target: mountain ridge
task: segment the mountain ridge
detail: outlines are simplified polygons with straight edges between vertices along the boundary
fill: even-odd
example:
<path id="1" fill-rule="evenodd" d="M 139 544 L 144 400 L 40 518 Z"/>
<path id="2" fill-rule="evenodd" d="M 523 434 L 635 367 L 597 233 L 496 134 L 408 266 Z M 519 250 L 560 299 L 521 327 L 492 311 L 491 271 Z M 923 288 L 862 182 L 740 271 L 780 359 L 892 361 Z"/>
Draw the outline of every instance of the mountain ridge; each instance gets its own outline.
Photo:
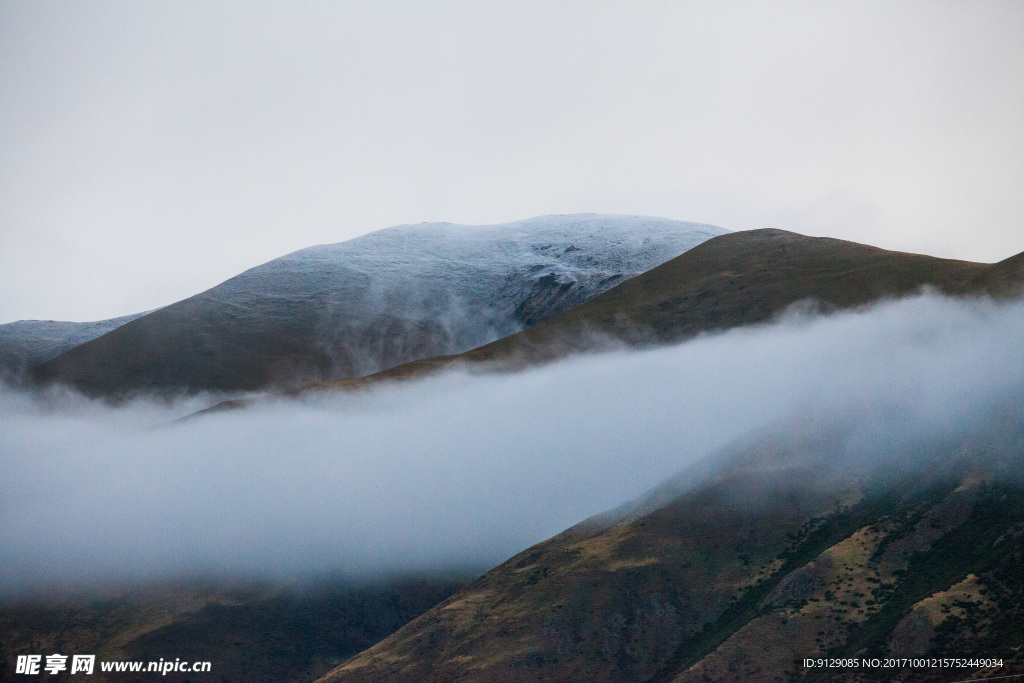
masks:
<path id="1" fill-rule="evenodd" d="M 20 320 L 0 325 L 0 376 L 6 375 L 10 379 L 19 381 L 30 368 L 55 357 L 64 352 L 98 337 L 152 311 L 148 311 L 99 321 L 79 322 L 44 320 Z"/>
<path id="2" fill-rule="evenodd" d="M 273 385 L 367 374 L 412 359 L 466 350 L 519 330 L 569 308 L 724 231 L 713 226 L 649 217 L 584 214 L 542 217 L 492 226 L 425 224 L 389 228 L 341 243 L 306 248 L 253 268 L 209 290 L 132 321 L 33 368 L 32 378 L 41 383 L 62 382 L 94 396 L 145 390 L 251 390 Z"/>
<path id="3" fill-rule="evenodd" d="M 823 312 L 844 310 L 912 294 L 927 286 L 949 295 L 1013 297 L 1024 289 L 1024 252 L 991 265 L 892 251 L 832 238 L 810 237 L 775 229 L 733 232 L 709 240 L 691 250 L 576 307 L 532 327 L 461 354 L 412 361 L 369 376 L 319 385 L 321 389 L 357 389 L 380 382 L 419 377 L 457 366 L 474 372 L 503 368 L 513 370 L 579 353 L 615 348 L 679 342 L 699 334 L 772 321 L 792 306 L 804 302 Z"/>

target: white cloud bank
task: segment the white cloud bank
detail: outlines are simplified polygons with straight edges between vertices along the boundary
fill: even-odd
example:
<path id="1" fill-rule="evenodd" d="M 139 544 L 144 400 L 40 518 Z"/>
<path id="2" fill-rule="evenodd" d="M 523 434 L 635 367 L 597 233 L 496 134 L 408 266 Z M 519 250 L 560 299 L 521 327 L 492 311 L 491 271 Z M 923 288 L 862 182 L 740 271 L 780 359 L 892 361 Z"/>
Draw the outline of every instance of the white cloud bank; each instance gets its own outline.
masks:
<path id="1" fill-rule="evenodd" d="M 752 429 L 812 408 L 823 420 L 857 414 L 862 423 L 860 446 L 894 457 L 913 440 L 952 434 L 1001 406 L 1024 406 L 1024 304 L 950 300 L 927 294 L 863 311 L 813 319 L 793 315 L 777 324 L 705 337 L 674 347 L 580 358 L 517 375 L 476 377 L 450 374 L 363 394 L 271 403 L 156 428 L 191 407 L 138 403 L 116 409 L 75 399 L 47 405 L 21 394 L 0 394 L 0 584 L 8 590 L 98 580 L 130 580 L 204 572 L 238 575 L 299 575 L 324 571 L 370 574 L 415 569 L 491 565 L 587 517 L 632 498 L 683 467 Z"/>

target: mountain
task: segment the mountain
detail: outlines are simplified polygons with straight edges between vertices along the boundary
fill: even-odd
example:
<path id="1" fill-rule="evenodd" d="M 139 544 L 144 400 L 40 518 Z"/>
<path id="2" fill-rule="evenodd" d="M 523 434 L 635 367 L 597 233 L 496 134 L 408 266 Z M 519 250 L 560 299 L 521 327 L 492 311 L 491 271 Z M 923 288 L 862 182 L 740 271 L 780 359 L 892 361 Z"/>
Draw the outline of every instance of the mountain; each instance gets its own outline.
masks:
<path id="1" fill-rule="evenodd" d="M 991 422 L 959 438 L 885 455 L 877 462 L 836 462 L 848 446 L 846 431 L 807 420 L 749 436 L 717 456 L 682 473 L 639 500 L 593 518 L 515 556 L 365 652 L 359 654 L 321 679 L 322 683 L 360 681 L 500 681 L 537 680 L 639 681 L 892 680 L 893 670 L 817 670 L 801 667 L 805 658 L 950 656 L 963 651 L 1001 658 L 1004 665 L 947 671 L 900 669 L 900 680 L 962 680 L 1024 671 L 1024 580 L 1019 570 L 1024 558 L 1024 417 L 1018 404 L 992 411 Z M 545 323 L 461 355 L 406 364 L 372 377 L 335 383 L 330 387 L 358 387 L 377 381 L 417 376 L 457 364 L 472 370 L 512 369 L 594 349 L 669 343 L 705 332 L 770 321 L 797 302 L 818 313 L 847 309 L 931 287 L 954 296 L 1018 296 L 1024 283 L 1024 253 L 992 265 L 937 259 L 769 229 L 720 236 Z M 910 462 L 894 472 L 882 463 Z"/>
<path id="2" fill-rule="evenodd" d="M 67 383 L 92 396 L 142 390 L 242 390 L 364 375 L 420 358 L 461 352 L 535 325 L 726 231 L 713 226 L 646 217 L 586 214 L 542 217 L 494 226 L 466 226 L 438 223 L 403 226 L 382 230 L 345 242 L 304 249 L 249 270 L 205 292 L 143 316 L 33 368 L 36 381 Z"/>
<path id="3" fill-rule="evenodd" d="M 369 377 L 327 384 L 320 388 L 357 388 L 374 382 L 420 376 L 448 367 L 514 369 L 580 352 L 619 347 L 678 342 L 702 333 L 771 321 L 798 302 L 821 313 L 853 308 L 884 299 L 909 295 L 927 286 L 951 295 L 1012 295 L 1024 289 L 1024 253 L 991 265 L 891 251 L 838 239 L 810 237 L 775 229 L 734 232 L 716 237 L 578 306 L 523 331 L 460 354 L 420 360 L 400 365 Z"/>
<path id="4" fill-rule="evenodd" d="M 458 576 L 387 578 L 373 583 L 329 580 L 306 583 L 275 584 L 257 581 L 201 579 L 156 582 L 94 594 L 87 591 L 70 596 L 0 601 L 0 681 L 15 680 L 15 653 L 35 652 L 94 653 L 98 660 L 174 661 L 175 657 L 212 662 L 215 679 L 256 683 L 314 680 L 350 656 L 370 646 L 468 583 Z M 98 667 L 89 680 L 106 681 L 139 680 L 122 673 L 102 673 Z M 177 682 L 191 677 L 171 674 L 165 679 Z M 54 676 L 53 680 L 74 680 L 78 677 Z"/>
<path id="5" fill-rule="evenodd" d="M 145 314 L 139 313 L 112 319 L 82 323 L 59 321 L 26 320 L 0 325 L 0 376 L 6 375 L 10 378 L 19 378 L 30 368 L 53 358 L 77 346 L 103 335 L 120 326 Z"/>
<path id="6" fill-rule="evenodd" d="M 1024 672 L 1024 477 L 1024 412 L 1015 404 L 972 433 L 915 450 L 883 453 L 879 461 L 836 462 L 848 445 L 843 430 L 806 421 L 748 437 L 700 468 L 687 471 L 641 500 L 585 522 L 508 560 L 365 652 L 355 656 L 319 680 L 323 683 L 375 681 L 754 681 L 819 680 L 965 680 Z M 930 657 L 998 657 L 1001 666 L 812 669 L 803 667 L 804 658 Z M 899 469 L 884 466 L 895 459 L 905 464 Z"/>
<path id="7" fill-rule="evenodd" d="M 334 585 L 312 590 L 143 585 L 124 596 L 0 605 L 0 663 L 18 653 L 92 647 L 113 659 L 175 657 L 186 651 L 215 662 L 217 676 L 232 680 L 392 680 L 769 680 L 837 678 L 836 671 L 806 671 L 796 666 L 802 657 L 933 653 L 1005 657 L 1002 670 L 900 671 L 901 680 L 958 680 L 1024 671 L 1024 593 L 1019 568 L 1024 561 L 1024 415 L 1013 404 L 984 427 L 953 441 L 929 444 L 924 453 L 898 452 L 916 464 L 896 475 L 835 460 L 845 449 L 844 431 L 808 421 L 753 434 L 638 500 L 590 519 L 521 553 L 471 583 L 439 579 L 370 586 Z M 350 387 L 429 372 L 454 362 L 482 369 L 511 369 L 573 353 L 624 344 L 640 346 L 682 340 L 699 333 L 772 320 L 792 304 L 814 299 L 813 310 L 839 310 L 913 292 L 925 284 L 954 295 L 1011 295 L 1024 284 L 1024 254 L 990 265 L 890 252 L 852 243 L 770 230 L 725 234 L 529 329 L 470 352 L 409 363 L 372 377 L 325 385 Z M 843 680 L 891 680 L 892 671 L 842 672 Z"/>

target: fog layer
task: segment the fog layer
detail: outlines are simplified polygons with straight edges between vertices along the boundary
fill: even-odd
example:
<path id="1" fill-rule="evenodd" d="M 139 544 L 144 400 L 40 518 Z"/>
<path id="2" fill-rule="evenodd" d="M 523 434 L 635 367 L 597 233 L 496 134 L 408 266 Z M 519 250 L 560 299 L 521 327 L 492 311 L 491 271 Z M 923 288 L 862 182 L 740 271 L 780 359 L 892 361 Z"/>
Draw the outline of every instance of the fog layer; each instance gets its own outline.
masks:
<path id="1" fill-rule="evenodd" d="M 898 463 L 916 442 L 954 435 L 1003 406 L 1024 406 L 1024 303 L 952 300 L 926 295 L 822 319 L 793 314 L 773 325 L 708 336 L 675 347 L 583 357 L 516 375 L 474 376 L 455 373 L 352 395 L 333 395 L 300 401 L 270 401 L 252 408 L 168 424 L 195 406 L 137 403 L 117 408 L 52 395 L 48 401 L 9 392 L 0 395 L 0 583 L 6 591 L 99 580 L 136 580 L 201 572 L 234 575 L 295 576 L 327 571 L 359 575 L 472 566 L 485 568 L 584 519 L 628 500 L 754 428 L 795 415 L 839 423 L 857 416 L 849 437 L 852 450 Z"/>

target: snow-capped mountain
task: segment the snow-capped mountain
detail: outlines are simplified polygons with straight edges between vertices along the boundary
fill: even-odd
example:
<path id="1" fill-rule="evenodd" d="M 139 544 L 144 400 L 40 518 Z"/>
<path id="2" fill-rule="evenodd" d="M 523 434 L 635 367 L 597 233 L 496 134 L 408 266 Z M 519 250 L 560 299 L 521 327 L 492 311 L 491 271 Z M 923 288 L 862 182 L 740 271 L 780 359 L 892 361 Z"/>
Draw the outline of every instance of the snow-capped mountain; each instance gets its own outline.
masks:
<path id="1" fill-rule="evenodd" d="M 493 226 L 469 226 L 437 223 L 397 226 L 340 243 L 306 248 L 251 269 L 207 291 L 139 318 L 38 367 L 37 379 L 65 381 L 93 393 L 146 388 L 244 389 L 308 379 L 343 378 L 367 374 L 422 357 L 458 353 L 521 330 L 575 306 L 727 230 L 712 226 L 651 217 L 588 214 L 541 217 Z"/>

